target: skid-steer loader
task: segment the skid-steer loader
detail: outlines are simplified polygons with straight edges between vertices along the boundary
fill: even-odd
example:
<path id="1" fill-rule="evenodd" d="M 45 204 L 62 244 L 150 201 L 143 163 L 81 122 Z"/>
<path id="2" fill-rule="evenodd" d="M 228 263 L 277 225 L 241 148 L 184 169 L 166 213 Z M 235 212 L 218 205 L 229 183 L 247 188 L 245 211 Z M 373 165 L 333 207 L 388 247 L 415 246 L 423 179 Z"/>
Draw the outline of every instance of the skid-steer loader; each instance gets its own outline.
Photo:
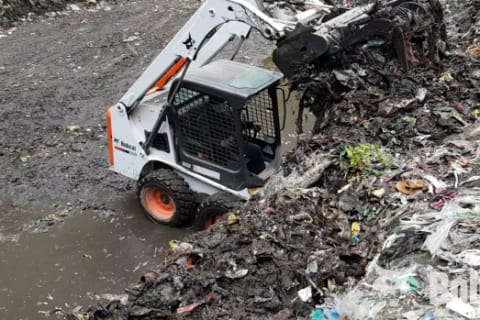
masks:
<path id="1" fill-rule="evenodd" d="M 361 41 L 373 34 L 388 35 L 397 33 L 397 54 L 403 64 L 407 64 L 401 25 L 411 23 L 416 13 L 423 7 L 415 1 L 399 1 L 377 2 L 349 9 L 327 5 L 318 0 L 299 1 L 227 0 L 206 0 L 115 106 L 107 111 L 107 129 L 111 169 L 137 181 L 138 196 L 147 216 L 155 222 L 178 226 L 194 218 L 199 229 L 208 228 L 224 214 L 243 201 L 250 199 L 254 194 L 281 165 L 281 131 L 285 123 L 284 111 L 284 96 L 279 88 L 283 76 L 291 77 L 306 64 L 325 54 L 330 54 L 351 43 Z M 277 44 L 272 58 L 282 73 L 251 66 L 232 61 L 253 27 L 266 38 Z M 231 41 L 237 41 L 238 45 L 230 60 L 213 60 Z M 394 20 L 378 19 L 386 8 L 399 8 Z"/>

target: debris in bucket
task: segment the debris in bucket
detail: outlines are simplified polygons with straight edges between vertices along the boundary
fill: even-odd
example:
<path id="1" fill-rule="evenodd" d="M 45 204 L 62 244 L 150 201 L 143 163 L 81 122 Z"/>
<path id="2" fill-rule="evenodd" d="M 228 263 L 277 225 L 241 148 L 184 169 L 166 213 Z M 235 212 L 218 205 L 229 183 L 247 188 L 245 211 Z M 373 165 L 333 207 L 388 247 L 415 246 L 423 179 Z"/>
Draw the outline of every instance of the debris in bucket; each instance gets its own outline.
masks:
<path id="1" fill-rule="evenodd" d="M 468 50 L 479 43 L 478 1 L 446 2 L 444 11 L 436 0 L 424 18 L 423 28 L 413 28 L 405 38 L 408 74 L 395 56 L 391 42 L 374 38 L 361 41 L 342 52 L 323 57 L 296 74 L 291 81 L 292 88 L 302 92 L 300 106 L 311 110 L 317 117 L 313 139 L 299 142 L 297 148 L 286 155 L 282 171 L 271 178 L 265 187 L 263 197 L 249 203 L 208 230 L 196 233 L 179 242 L 173 243 L 163 265 L 145 275 L 142 282 L 128 289 L 129 299 L 125 306 L 111 301 L 105 308 L 113 314 L 106 319 L 160 319 L 185 314 L 194 319 L 453 319 L 473 317 L 479 305 L 456 294 L 449 284 L 461 284 L 480 272 L 480 196 L 479 119 L 472 112 L 480 109 L 480 61 Z M 332 1 L 338 5 L 346 5 L 341 1 Z M 360 1 L 349 1 L 353 6 Z"/>

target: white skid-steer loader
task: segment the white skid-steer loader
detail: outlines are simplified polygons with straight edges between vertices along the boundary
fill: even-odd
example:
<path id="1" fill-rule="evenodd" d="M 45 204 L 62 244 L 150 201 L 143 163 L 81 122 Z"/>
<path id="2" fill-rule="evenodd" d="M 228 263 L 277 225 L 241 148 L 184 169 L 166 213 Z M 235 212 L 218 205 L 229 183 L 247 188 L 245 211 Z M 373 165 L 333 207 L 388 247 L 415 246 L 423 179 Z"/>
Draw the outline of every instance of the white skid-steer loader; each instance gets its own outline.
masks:
<path id="1" fill-rule="evenodd" d="M 285 124 L 285 96 L 280 88 L 280 83 L 284 75 L 289 78 L 307 64 L 323 55 L 336 52 L 348 45 L 363 40 L 372 35 L 394 35 L 398 56 L 403 65 L 407 63 L 400 21 L 412 23 L 415 13 L 423 9 L 421 1 L 393 1 L 372 3 L 351 9 L 332 6 L 318 0 L 267 1 L 259 0 L 206 0 L 118 102 L 107 111 L 107 130 L 109 149 L 109 161 L 111 169 L 137 181 L 139 200 L 148 218 L 155 222 L 176 226 L 182 225 L 195 217 L 195 224 L 200 229 L 208 228 L 224 214 L 242 202 L 250 199 L 281 166 L 281 131 Z M 233 61 L 240 47 L 254 28 L 277 46 L 273 53 L 273 60 L 281 72 L 275 72 Z M 238 44 L 230 60 L 214 59 L 232 41 Z M 395 19 L 377 19 L 385 8 L 399 9 Z"/>

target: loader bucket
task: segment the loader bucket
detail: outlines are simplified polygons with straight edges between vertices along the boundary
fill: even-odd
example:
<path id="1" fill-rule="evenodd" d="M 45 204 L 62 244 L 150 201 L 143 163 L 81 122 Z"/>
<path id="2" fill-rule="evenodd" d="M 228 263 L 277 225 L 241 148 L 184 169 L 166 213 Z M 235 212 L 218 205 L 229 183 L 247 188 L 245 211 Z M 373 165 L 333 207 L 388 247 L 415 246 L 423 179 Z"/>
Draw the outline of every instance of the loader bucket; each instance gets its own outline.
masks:
<path id="1" fill-rule="evenodd" d="M 291 79 L 307 65 L 325 53 L 330 48 L 327 39 L 315 35 L 313 29 L 299 24 L 286 38 L 279 43 L 277 48 L 273 51 L 273 61 L 278 68 L 287 78 Z"/>

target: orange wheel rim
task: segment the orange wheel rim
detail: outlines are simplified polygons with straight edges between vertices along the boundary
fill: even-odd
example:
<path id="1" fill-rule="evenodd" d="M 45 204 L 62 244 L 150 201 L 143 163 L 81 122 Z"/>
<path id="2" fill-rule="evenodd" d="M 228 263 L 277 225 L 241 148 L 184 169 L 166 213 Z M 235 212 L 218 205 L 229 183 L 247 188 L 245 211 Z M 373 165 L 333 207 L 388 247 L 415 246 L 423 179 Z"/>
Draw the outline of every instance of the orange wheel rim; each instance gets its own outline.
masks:
<path id="1" fill-rule="evenodd" d="M 213 215 L 207 219 L 204 225 L 205 229 L 208 229 L 220 220 L 222 214 L 218 213 Z"/>
<path id="2" fill-rule="evenodd" d="M 161 220 L 168 220 L 172 218 L 176 210 L 174 202 L 172 198 L 165 192 L 161 189 L 157 188 L 149 188 L 145 190 L 145 202 L 148 210 L 154 218 Z"/>

